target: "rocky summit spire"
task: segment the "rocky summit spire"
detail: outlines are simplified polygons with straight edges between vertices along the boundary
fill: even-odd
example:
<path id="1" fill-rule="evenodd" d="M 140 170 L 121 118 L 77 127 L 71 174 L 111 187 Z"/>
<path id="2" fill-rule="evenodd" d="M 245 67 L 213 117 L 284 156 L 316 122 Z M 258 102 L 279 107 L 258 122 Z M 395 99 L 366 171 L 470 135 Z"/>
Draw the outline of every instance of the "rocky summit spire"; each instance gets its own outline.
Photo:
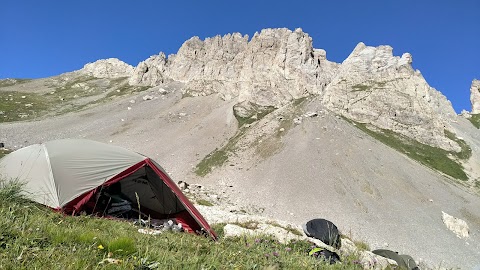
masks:
<path id="1" fill-rule="evenodd" d="M 480 80 L 474 79 L 472 82 L 470 90 L 470 99 L 472 107 L 471 114 L 479 114 L 480 112 Z"/>

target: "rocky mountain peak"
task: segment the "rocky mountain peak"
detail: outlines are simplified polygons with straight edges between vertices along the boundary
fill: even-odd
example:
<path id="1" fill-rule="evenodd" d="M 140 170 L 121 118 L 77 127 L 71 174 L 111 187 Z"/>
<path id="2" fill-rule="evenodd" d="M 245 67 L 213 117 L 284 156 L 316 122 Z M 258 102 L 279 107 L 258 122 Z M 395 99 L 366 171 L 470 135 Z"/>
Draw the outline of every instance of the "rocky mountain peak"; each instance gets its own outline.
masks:
<path id="1" fill-rule="evenodd" d="M 412 58 L 410 54 L 406 53 L 401 57 L 393 56 L 393 49 L 389 46 L 370 47 L 360 42 L 347 59 L 343 62 L 331 83 L 327 86 L 323 99 L 323 103 L 332 110 L 348 118 L 359 122 L 371 124 L 379 128 L 391 130 L 415 139 L 420 142 L 439 147 L 447 150 L 460 151 L 459 146 L 445 136 L 444 130 L 450 128 L 448 119 L 456 115 L 451 104 L 440 92 L 429 86 L 419 71 L 415 71 L 411 66 Z"/>
<path id="2" fill-rule="evenodd" d="M 470 99 L 472 107 L 472 109 L 471 113 L 474 114 L 479 114 L 480 112 L 480 80 L 474 79 L 472 82 L 470 90 Z"/>
<path id="3" fill-rule="evenodd" d="M 133 73 L 134 68 L 130 65 L 116 58 L 111 58 L 107 59 L 98 60 L 92 63 L 87 63 L 80 71 L 92 76 L 99 78 L 111 78 L 126 77 L 130 77 Z"/>
<path id="4" fill-rule="evenodd" d="M 129 84 L 134 85 L 154 86 L 171 81 L 178 81 L 184 83 L 183 94 L 187 96 L 203 96 L 217 93 L 225 100 L 236 100 L 235 110 L 239 112 L 248 111 L 252 108 L 271 107 L 280 107 L 294 100 L 311 95 L 320 95 L 323 104 L 333 111 L 353 120 L 373 125 L 379 128 L 391 130 L 427 144 L 449 150 L 460 151 L 459 145 L 445 136 L 445 130 L 452 130 L 449 122 L 456 114 L 448 100 L 440 92 L 429 86 L 419 71 L 412 68 L 412 56 L 405 52 L 401 57 L 393 55 L 393 48 L 385 45 L 372 47 L 360 42 L 346 59 L 340 64 L 328 61 L 325 50 L 313 48 L 311 37 L 300 28 L 292 31 L 286 28 L 264 29 L 255 33 L 251 39 L 246 35 L 235 33 L 203 39 L 193 37 L 183 43 L 177 54 L 166 56 L 163 52 L 150 57 L 133 68 L 117 59 L 100 60 L 94 63 L 85 65 L 83 70 L 97 77 L 129 76 Z"/>

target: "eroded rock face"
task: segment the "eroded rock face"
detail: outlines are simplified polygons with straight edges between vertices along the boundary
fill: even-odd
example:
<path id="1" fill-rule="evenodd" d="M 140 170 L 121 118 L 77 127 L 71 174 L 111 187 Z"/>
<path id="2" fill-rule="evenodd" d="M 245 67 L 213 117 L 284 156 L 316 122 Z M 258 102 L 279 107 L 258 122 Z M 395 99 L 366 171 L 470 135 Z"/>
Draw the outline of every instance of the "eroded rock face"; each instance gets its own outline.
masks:
<path id="1" fill-rule="evenodd" d="M 196 37 L 191 38 L 183 44 L 176 55 L 172 55 L 166 60 L 157 65 L 147 65 L 149 73 L 152 66 L 161 66 L 156 70 L 163 70 L 164 78 L 186 83 L 184 90 L 186 94 L 193 96 L 207 95 L 218 92 L 226 100 L 238 98 L 239 103 L 247 101 L 263 106 L 280 106 L 292 100 L 312 94 L 320 94 L 335 74 L 338 64 L 326 60 L 326 51 L 313 49 L 311 37 L 306 34 L 300 29 L 293 31 L 286 29 L 266 29 L 254 35 L 250 42 L 247 35 L 243 36 L 238 33 L 208 38 L 203 41 Z M 135 78 L 129 82 L 134 85 L 147 75 L 143 61 L 135 70 Z M 150 85 L 156 84 L 150 78 L 141 82 Z"/>
<path id="2" fill-rule="evenodd" d="M 134 68 L 130 65 L 129 65 L 122 61 L 116 58 L 110 58 L 108 59 L 104 59 L 96 61 L 95 62 L 86 64 L 80 71 L 97 78 L 110 78 L 129 77 L 132 75 Z"/>
<path id="3" fill-rule="evenodd" d="M 294 31 L 283 29 L 266 29 L 254 34 L 250 41 L 248 36 L 237 33 L 205 39 L 194 37 L 186 41 L 175 55 L 166 56 L 162 53 L 155 55 L 140 63 L 135 69 L 116 59 L 101 60 L 85 66 L 84 70 L 98 77 L 130 75 L 129 84 L 134 85 L 155 86 L 172 80 L 184 83 L 183 93 L 188 96 L 203 96 L 216 93 L 226 100 L 236 100 L 235 111 L 239 113 L 251 112 L 251 108 L 280 107 L 294 100 L 311 95 L 323 95 L 322 102 L 331 110 L 353 120 L 371 124 L 377 127 L 394 131 L 424 143 L 451 151 L 461 151 L 459 145 L 445 136 L 444 130 L 452 130 L 448 121 L 457 115 L 449 102 L 441 93 L 430 87 L 421 74 L 411 67 L 412 57 L 408 52 L 399 57 L 392 55 L 393 49 L 389 46 L 370 47 L 360 42 L 350 55 L 341 65 L 327 60 L 325 50 L 313 49 L 311 37 L 300 29 Z M 472 110 L 480 112 L 480 93 L 477 84 L 472 84 Z"/>
<path id="4" fill-rule="evenodd" d="M 458 144 L 447 138 L 444 133 L 444 129 L 451 130 L 448 119 L 457 116 L 450 102 L 440 92 L 429 86 L 419 71 L 415 71 L 411 66 L 412 58 L 407 52 L 400 57 L 393 56 L 391 46 L 370 47 L 360 42 L 351 54 L 342 64 L 336 75 L 325 91 L 323 102 L 328 108 L 350 119 L 364 123 L 369 123 L 380 128 L 394 131 L 423 143 L 449 150 L 460 151 Z"/>
<path id="5" fill-rule="evenodd" d="M 473 79 L 470 90 L 471 96 L 470 94 L 470 99 L 472 107 L 471 115 L 472 114 L 479 114 L 480 112 L 480 80 Z"/>
<path id="6" fill-rule="evenodd" d="M 164 53 L 162 52 L 158 55 L 152 56 L 146 60 L 141 62 L 137 66 L 133 71 L 131 78 L 129 80 L 129 84 L 134 85 L 151 86 L 155 86 L 168 81 L 164 74 L 166 69 L 167 60 Z"/>

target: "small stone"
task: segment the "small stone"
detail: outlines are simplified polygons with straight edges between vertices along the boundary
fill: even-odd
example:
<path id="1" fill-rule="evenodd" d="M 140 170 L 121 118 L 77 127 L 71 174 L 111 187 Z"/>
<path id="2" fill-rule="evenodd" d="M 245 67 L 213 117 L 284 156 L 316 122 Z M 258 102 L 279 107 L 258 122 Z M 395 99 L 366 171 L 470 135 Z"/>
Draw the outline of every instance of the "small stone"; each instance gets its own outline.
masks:
<path id="1" fill-rule="evenodd" d="M 168 91 L 163 88 L 161 88 L 157 91 L 161 94 L 164 95 L 168 93 Z"/>
<path id="2" fill-rule="evenodd" d="M 280 128 L 279 131 L 282 132 L 286 130 L 284 128 Z"/>
<path id="3" fill-rule="evenodd" d="M 25 96 L 21 96 L 22 99 L 25 99 L 27 97 Z"/>
<path id="4" fill-rule="evenodd" d="M 131 107 L 127 107 L 127 110 L 131 110 L 132 108 Z"/>
<path id="5" fill-rule="evenodd" d="M 316 117 L 319 115 L 315 112 L 308 112 L 304 114 L 304 117 Z"/>
<path id="6" fill-rule="evenodd" d="M 145 101 L 154 99 L 153 98 L 153 96 L 149 95 L 145 95 L 144 97 L 143 95 L 143 100 Z"/>
<path id="7" fill-rule="evenodd" d="M 300 117 L 293 119 L 294 124 L 298 125 L 302 123 L 302 118 Z"/>
<path id="8" fill-rule="evenodd" d="M 134 100 L 130 100 L 129 102 L 133 104 L 137 101 Z"/>

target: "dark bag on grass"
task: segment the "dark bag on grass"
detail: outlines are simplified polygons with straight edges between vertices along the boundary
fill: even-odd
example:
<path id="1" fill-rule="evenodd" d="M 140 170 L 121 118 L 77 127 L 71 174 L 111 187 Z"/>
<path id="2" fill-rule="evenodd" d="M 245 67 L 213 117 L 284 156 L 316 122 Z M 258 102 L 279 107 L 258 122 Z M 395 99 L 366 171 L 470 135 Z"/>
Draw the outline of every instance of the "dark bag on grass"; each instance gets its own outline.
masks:
<path id="1" fill-rule="evenodd" d="M 379 249 L 372 251 L 374 254 L 390 259 L 391 259 L 398 263 L 399 269 L 415 270 L 419 269 L 414 260 L 411 256 L 407 255 L 400 255 L 396 252 L 390 250 L 382 249 Z"/>
<path id="2" fill-rule="evenodd" d="M 324 219 L 314 219 L 307 222 L 303 227 L 304 231 L 307 236 L 312 237 L 318 239 L 324 243 L 338 249 L 341 245 L 340 236 L 338 229 L 332 222 Z"/>
<path id="3" fill-rule="evenodd" d="M 312 249 L 309 253 L 310 256 L 313 256 L 326 262 L 330 264 L 334 264 L 341 261 L 339 256 L 337 253 L 330 251 L 326 249 L 320 248 L 317 247 L 317 248 Z"/>

